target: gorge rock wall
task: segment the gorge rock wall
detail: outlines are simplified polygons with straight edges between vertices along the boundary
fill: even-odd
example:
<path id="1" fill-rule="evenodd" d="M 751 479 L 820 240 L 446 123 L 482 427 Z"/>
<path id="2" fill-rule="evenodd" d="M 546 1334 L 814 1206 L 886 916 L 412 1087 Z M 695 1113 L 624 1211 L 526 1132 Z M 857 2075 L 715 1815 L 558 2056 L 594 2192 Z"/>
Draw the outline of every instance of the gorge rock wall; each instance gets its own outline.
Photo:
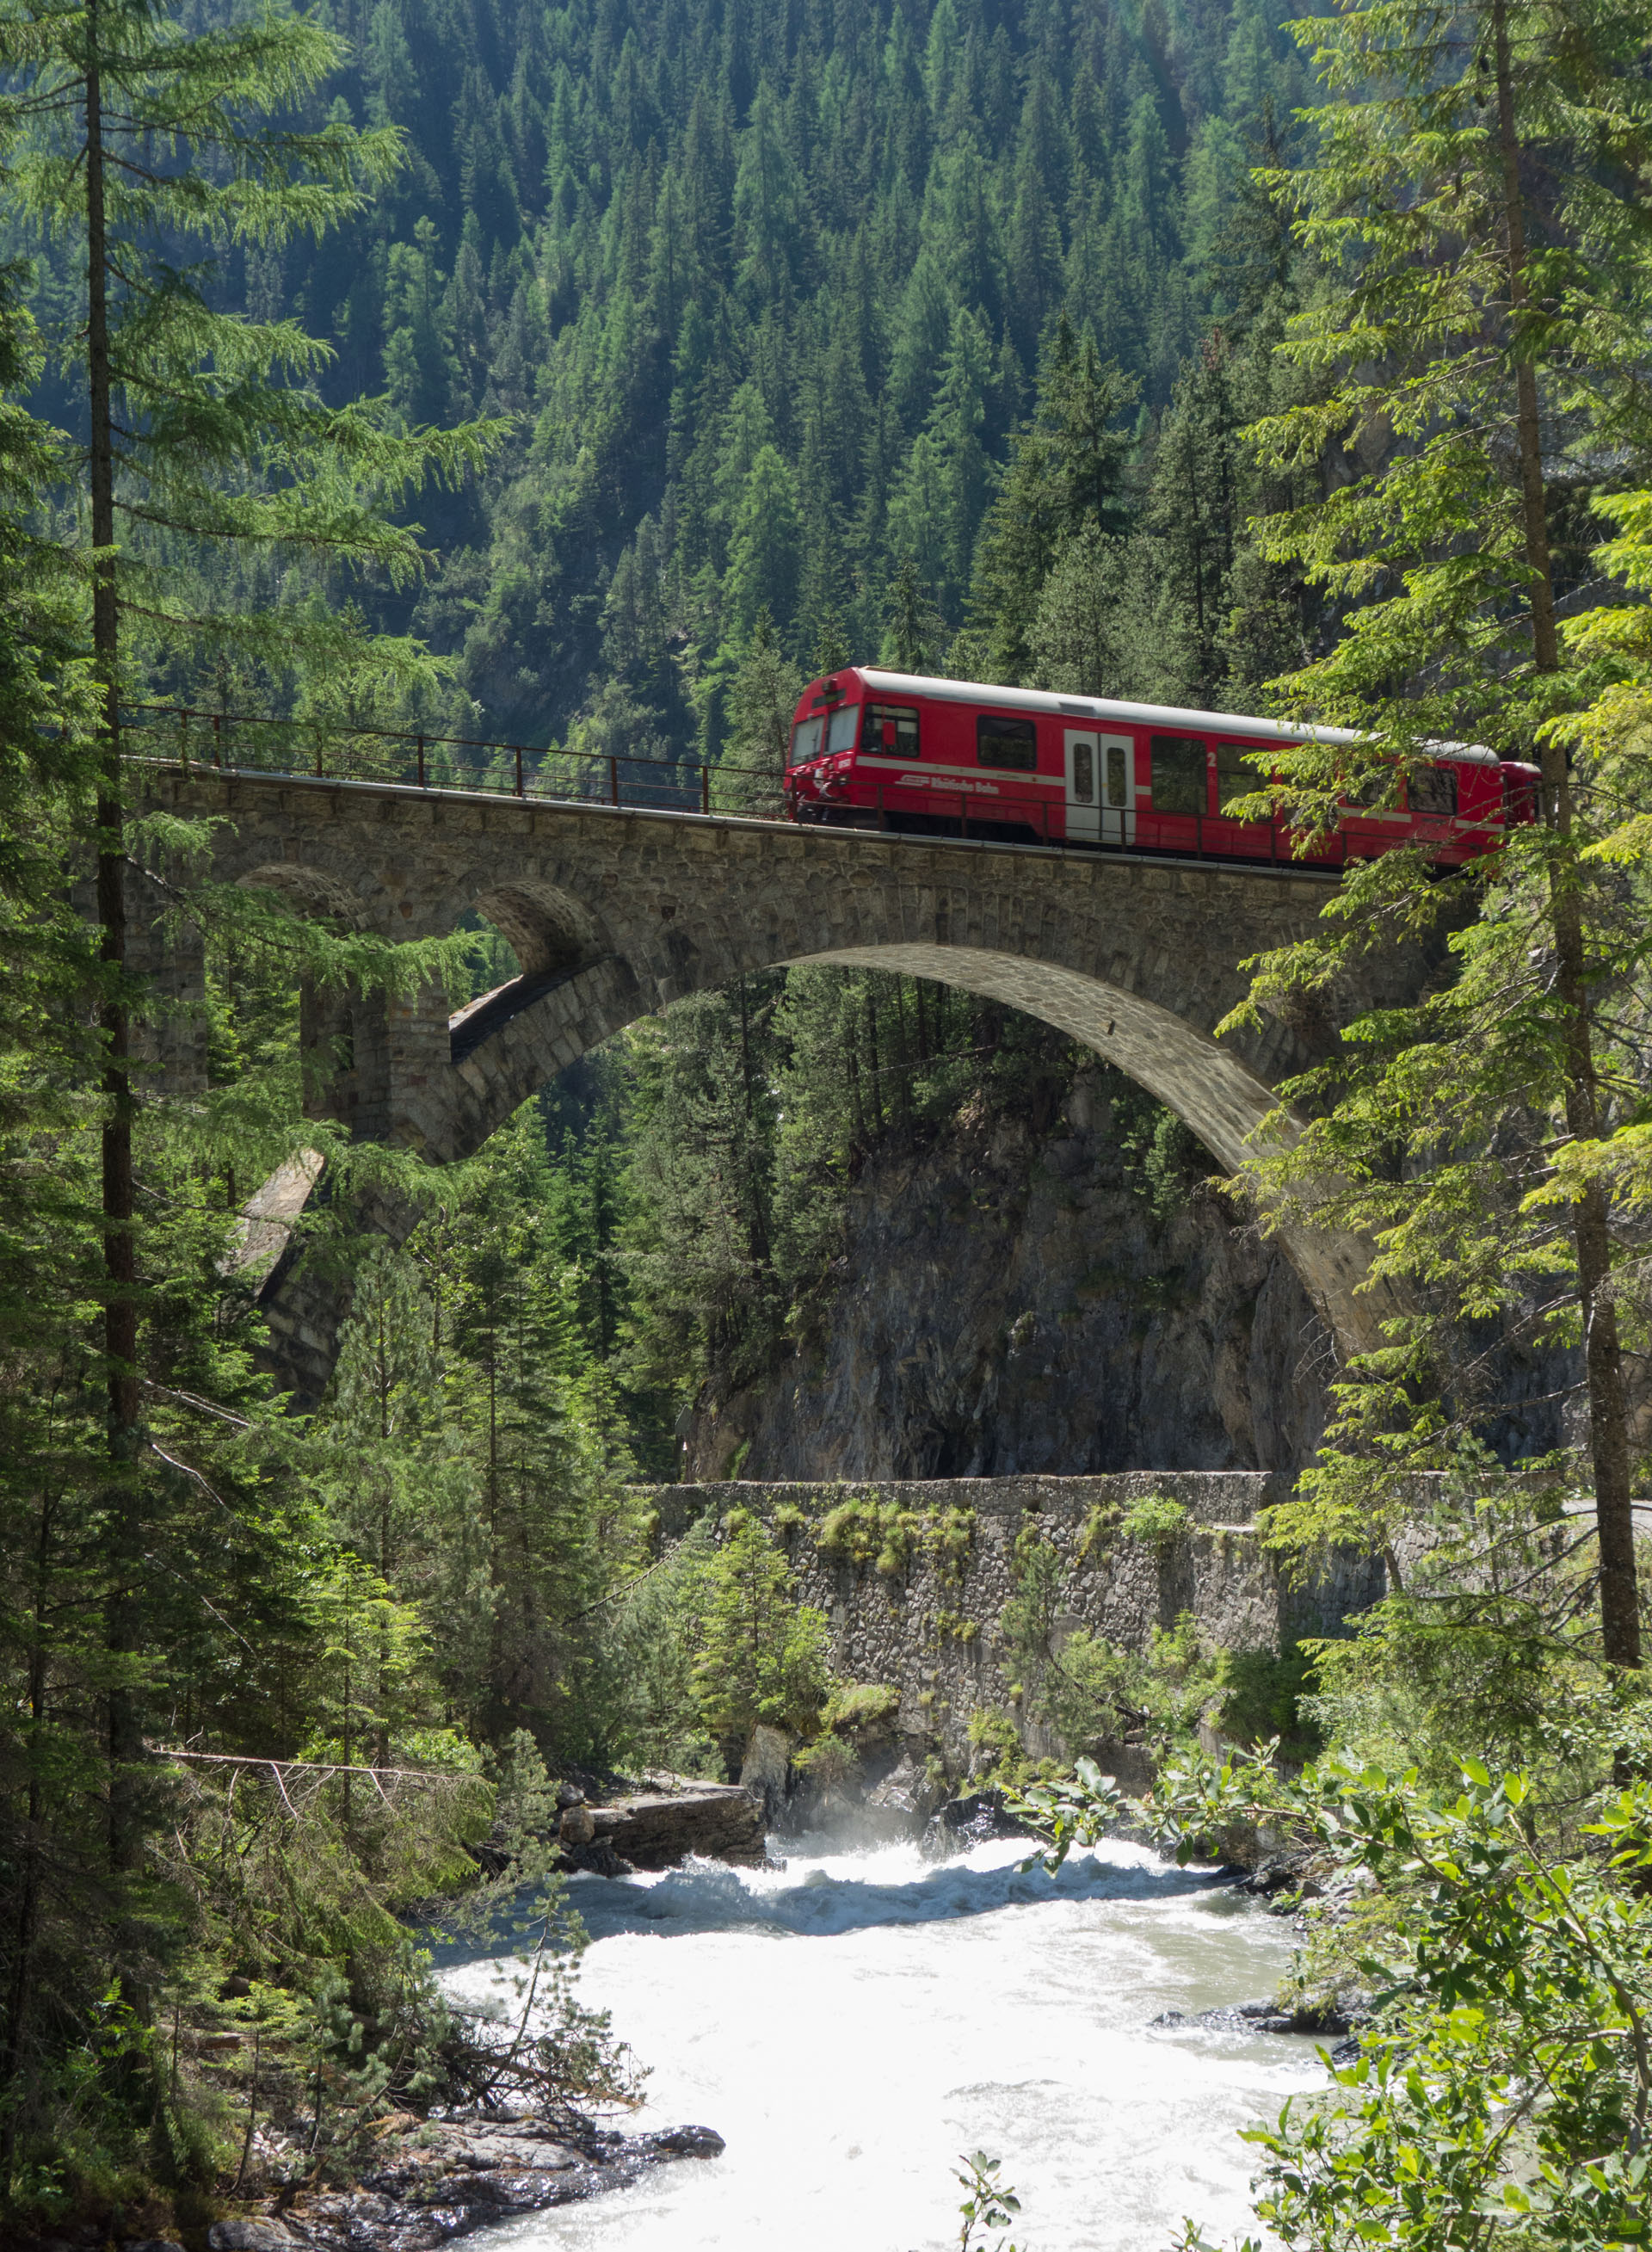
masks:
<path id="1" fill-rule="evenodd" d="M 1068 1477 L 1134 1469 L 1296 1470 L 1311 1458 L 1323 1427 L 1332 1345 L 1282 1252 L 1239 1226 L 1223 1196 L 1190 1176 L 1151 1187 L 1123 1135 L 1133 1116 L 1122 1081 L 1101 1067 L 1078 1071 L 1053 1121 L 1042 1130 L 1027 1117 L 965 1118 L 925 1150 L 879 1150 L 849 1193 L 843 1250 L 816 1341 L 757 1387 L 702 1405 L 684 1424 L 684 1477 L 769 1479 Z"/>

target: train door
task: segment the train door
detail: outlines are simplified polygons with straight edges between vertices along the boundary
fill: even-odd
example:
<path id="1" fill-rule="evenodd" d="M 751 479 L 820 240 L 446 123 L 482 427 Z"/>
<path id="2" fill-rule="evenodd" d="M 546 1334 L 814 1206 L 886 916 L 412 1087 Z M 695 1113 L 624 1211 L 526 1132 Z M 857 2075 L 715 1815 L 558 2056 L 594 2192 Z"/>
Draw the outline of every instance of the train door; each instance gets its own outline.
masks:
<path id="1" fill-rule="evenodd" d="M 1103 735 L 1098 738 L 1098 775 L 1100 789 L 1101 842 L 1117 846 L 1132 846 L 1135 841 L 1135 790 L 1134 786 L 1135 754 L 1133 738 L 1121 735 Z"/>
<path id="2" fill-rule="evenodd" d="M 1101 789 L 1098 737 L 1092 732 L 1070 728 L 1065 731 L 1065 835 L 1070 842 L 1095 842 L 1101 835 Z"/>

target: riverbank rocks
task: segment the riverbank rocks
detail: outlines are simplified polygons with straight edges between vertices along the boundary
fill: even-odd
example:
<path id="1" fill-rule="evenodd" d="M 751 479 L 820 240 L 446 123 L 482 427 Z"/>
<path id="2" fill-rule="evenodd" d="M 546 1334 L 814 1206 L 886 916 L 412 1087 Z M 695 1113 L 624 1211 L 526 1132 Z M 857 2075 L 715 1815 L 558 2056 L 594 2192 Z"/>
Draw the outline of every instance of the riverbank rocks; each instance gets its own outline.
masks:
<path id="1" fill-rule="evenodd" d="M 711 2129 L 691 2124 L 635 2137 L 602 2132 L 570 2139 L 564 2130 L 540 2122 L 462 2119 L 426 2123 L 385 2161 L 350 2188 L 301 2195 L 282 2205 L 276 2214 L 221 2220 L 208 2231 L 210 2252 L 427 2252 L 482 2228 L 627 2186 L 659 2164 L 719 2156 L 724 2140 Z"/>
<path id="2" fill-rule="evenodd" d="M 581 1802 L 568 1805 L 559 1815 L 558 1834 L 559 1843 L 565 1847 L 586 1846 L 591 1844 L 596 1834 L 594 1818 L 589 1807 Z"/>

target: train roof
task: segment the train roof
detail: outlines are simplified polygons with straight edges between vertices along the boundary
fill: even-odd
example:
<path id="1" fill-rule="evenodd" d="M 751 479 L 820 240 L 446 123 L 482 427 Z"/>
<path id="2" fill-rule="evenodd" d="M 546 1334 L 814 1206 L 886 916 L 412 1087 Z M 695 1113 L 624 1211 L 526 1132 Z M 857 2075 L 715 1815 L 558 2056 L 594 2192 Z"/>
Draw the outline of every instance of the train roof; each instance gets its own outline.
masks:
<path id="1" fill-rule="evenodd" d="M 1357 743 L 1365 739 L 1354 730 L 1289 723 L 1259 717 L 1087 697 L 1067 697 L 1046 692 L 900 673 L 867 667 L 842 667 L 839 672 L 851 672 L 878 694 L 913 695 L 1096 721 L 1183 727 L 1267 740 L 1301 740 L 1306 738 L 1334 743 Z M 1455 760 L 1500 765 L 1496 754 L 1482 746 L 1443 741 L 1434 748 Z"/>

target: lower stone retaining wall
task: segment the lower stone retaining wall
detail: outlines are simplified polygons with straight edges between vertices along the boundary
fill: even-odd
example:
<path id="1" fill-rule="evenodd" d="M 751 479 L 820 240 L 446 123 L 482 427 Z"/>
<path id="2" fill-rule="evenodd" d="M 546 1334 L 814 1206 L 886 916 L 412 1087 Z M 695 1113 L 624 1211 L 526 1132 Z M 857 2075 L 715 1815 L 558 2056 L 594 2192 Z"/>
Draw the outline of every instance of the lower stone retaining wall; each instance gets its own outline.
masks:
<path id="1" fill-rule="evenodd" d="M 899 1689 L 900 1734 L 938 1742 L 950 1762 L 967 1758 L 968 1717 L 978 1708 L 1012 1708 L 997 1623 L 1012 1591 L 1016 1542 L 1029 1530 L 1056 1548 L 1065 1570 L 1058 1633 L 1085 1626 L 1115 1644 L 1140 1651 L 1189 1613 L 1206 1644 L 1234 1651 L 1278 1651 L 1296 1639 L 1339 1633 L 1347 1616 L 1380 1598 L 1385 1583 L 1381 1560 L 1339 1551 L 1318 1581 L 1292 1588 L 1253 1530 L 1255 1512 L 1287 1495 L 1288 1479 L 1257 1473 L 1136 1472 L 1093 1477 L 881 1482 L 859 1485 L 732 1482 L 656 1489 L 663 1540 L 678 1539 L 698 1518 L 744 1508 L 774 1525 L 798 1574 L 801 1597 L 830 1619 L 835 1669 L 844 1678 Z M 889 1571 L 823 1550 L 817 1537 L 823 1519 L 849 1499 L 910 1511 L 943 1527 L 952 1512 L 953 1553 L 920 1530 Z M 1153 1495 L 1179 1504 L 1187 1514 L 1183 1526 L 1162 1540 L 1126 1535 L 1120 1520 Z M 1024 1732 L 1030 1750 L 1049 1749 Z"/>

